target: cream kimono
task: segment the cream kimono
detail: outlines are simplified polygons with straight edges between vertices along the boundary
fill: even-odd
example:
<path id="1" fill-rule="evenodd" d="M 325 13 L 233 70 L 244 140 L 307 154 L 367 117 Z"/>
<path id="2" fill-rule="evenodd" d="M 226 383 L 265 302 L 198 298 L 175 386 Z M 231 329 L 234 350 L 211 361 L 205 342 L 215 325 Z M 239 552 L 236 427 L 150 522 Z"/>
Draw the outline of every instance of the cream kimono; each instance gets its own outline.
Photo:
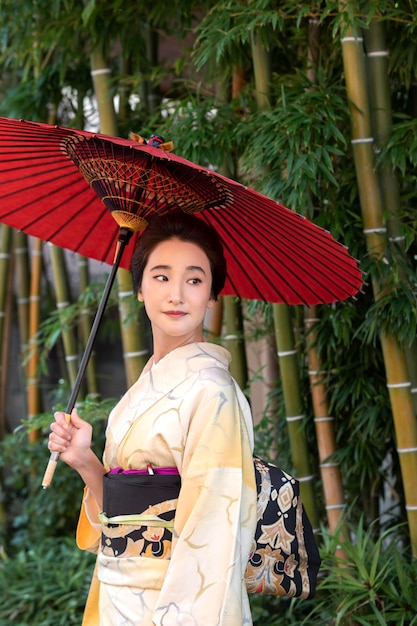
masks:
<path id="1" fill-rule="evenodd" d="M 177 467 L 181 477 L 181 488 L 175 516 L 171 558 L 127 557 L 118 558 L 98 552 L 96 569 L 83 622 L 83 626 L 239 626 L 252 624 L 244 577 L 256 525 L 256 489 L 252 457 L 253 441 L 251 414 L 245 398 L 227 371 L 231 356 L 224 348 L 207 343 L 194 343 L 177 348 L 154 365 L 148 364 L 138 380 L 125 395 L 110 415 L 104 457 L 105 468 L 144 469 L 148 463 L 156 467 Z M 77 533 L 78 546 L 83 549 L 97 550 L 101 529 L 95 502 L 86 490 Z"/>

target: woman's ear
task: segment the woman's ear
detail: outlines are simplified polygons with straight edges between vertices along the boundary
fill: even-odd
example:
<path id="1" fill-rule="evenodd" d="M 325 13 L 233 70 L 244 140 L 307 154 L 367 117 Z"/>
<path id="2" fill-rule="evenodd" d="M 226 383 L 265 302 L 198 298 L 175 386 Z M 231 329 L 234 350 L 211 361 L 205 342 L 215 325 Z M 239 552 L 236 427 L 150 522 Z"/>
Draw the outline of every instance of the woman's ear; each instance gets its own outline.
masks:
<path id="1" fill-rule="evenodd" d="M 138 296 L 137 294 L 138 300 L 139 302 L 143 302 L 143 300 L 144 302 L 143 295 L 140 289 L 138 291 Z"/>
<path id="2" fill-rule="evenodd" d="M 210 309 L 215 305 L 216 301 L 217 300 L 213 297 L 212 296 L 208 302 L 207 307 L 209 309 Z"/>

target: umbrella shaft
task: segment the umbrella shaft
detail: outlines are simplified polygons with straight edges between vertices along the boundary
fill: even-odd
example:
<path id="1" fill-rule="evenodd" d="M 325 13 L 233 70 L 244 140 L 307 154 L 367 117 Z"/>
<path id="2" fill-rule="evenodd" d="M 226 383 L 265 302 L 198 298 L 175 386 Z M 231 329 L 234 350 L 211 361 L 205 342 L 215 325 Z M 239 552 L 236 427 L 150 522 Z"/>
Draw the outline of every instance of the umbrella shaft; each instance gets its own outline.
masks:
<path id="1" fill-rule="evenodd" d="M 101 323 L 106 306 L 112 289 L 119 265 L 124 248 L 124 245 L 119 239 L 116 251 L 115 260 L 105 286 L 90 332 L 84 351 L 76 378 L 66 409 L 66 413 L 71 414 L 73 408 L 74 408 L 93 348 L 99 327 Z"/>
<path id="2" fill-rule="evenodd" d="M 125 228 L 120 228 L 114 260 L 110 273 L 108 277 L 90 333 L 80 364 L 76 379 L 66 409 L 66 414 L 70 415 L 75 405 L 92 351 L 94 343 L 114 282 L 124 249 L 133 232 Z M 45 489 L 50 486 L 59 458 L 59 452 L 52 452 L 44 476 L 41 486 Z"/>

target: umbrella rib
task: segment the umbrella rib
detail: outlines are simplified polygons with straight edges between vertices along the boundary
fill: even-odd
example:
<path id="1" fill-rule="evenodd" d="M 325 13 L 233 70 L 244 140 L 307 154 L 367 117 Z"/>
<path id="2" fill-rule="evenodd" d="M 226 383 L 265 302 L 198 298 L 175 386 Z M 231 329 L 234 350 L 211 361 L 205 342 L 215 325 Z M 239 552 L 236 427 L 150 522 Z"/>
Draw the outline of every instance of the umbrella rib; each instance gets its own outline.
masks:
<path id="1" fill-rule="evenodd" d="M 239 297 L 307 304 L 340 300 L 356 293 L 362 285 L 362 276 L 357 263 L 348 253 L 347 248 L 335 240 L 327 231 L 273 200 L 239 183 L 177 156 L 148 145 L 141 145 L 125 139 L 32 122 L 0 118 L 0 193 L 3 201 L 0 205 L 0 219 L 12 226 L 83 254 L 109 263 L 117 232 L 116 211 L 131 215 L 118 215 L 117 219 L 135 220 L 136 228 L 152 214 L 162 214 L 178 209 L 188 213 L 197 213 L 217 229 L 224 242 L 229 268 L 225 290 Z M 129 264 L 125 256 L 123 266 Z"/>
<path id="2" fill-rule="evenodd" d="M 306 298 L 302 296 L 300 290 L 296 288 L 294 284 L 290 284 L 283 274 L 283 272 L 276 268 L 274 264 L 270 264 L 269 269 L 275 276 L 280 278 L 282 282 L 286 284 L 288 289 L 294 293 L 301 302 L 307 303 Z M 265 254 L 268 255 L 268 247 L 263 245 L 262 249 L 252 249 L 252 253 L 259 261 L 263 262 L 265 258 Z M 332 296 L 332 298 L 338 297 L 337 291 L 336 291 L 328 286 L 324 287 L 318 279 L 314 278 L 312 279 L 320 289 L 325 291 Z M 315 296 L 315 293 L 311 286 L 298 275 L 291 271 L 292 276 L 311 294 Z M 259 287 L 251 280 L 251 283 L 255 288 L 259 294 Z M 271 241 L 272 248 L 276 247 L 276 241 Z M 289 272 L 290 268 L 288 265 L 283 263 L 283 267 L 286 267 Z M 245 217 L 241 214 L 241 220 L 245 222 Z M 281 290 L 280 297 L 285 299 Z M 230 225 L 230 219 L 229 221 L 230 228 L 232 228 L 233 224 Z M 244 239 L 244 235 L 239 235 Z M 297 249 L 296 253 L 300 253 Z M 312 262 L 309 257 L 309 262 Z M 228 251 L 232 254 L 230 250 Z"/>
<path id="3" fill-rule="evenodd" d="M 247 272 L 246 277 L 254 291 L 259 297 L 259 299 L 263 300 L 265 299 L 258 285 Z M 227 232 L 223 225 L 217 220 L 217 216 L 215 212 L 210 212 L 210 216 L 217 225 L 217 230 L 224 241 L 226 237 L 222 236 L 222 231 Z M 230 273 L 230 269 L 229 267 L 228 278 L 232 286 L 235 293 L 239 293 L 239 289 L 232 280 Z M 229 247 L 227 249 L 228 253 L 237 264 L 239 263 L 236 256 Z M 281 298 L 283 293 L 278 292 Z M 203 212 L 202 216 L 204 219 L 205 215 Z"/>
<path id="4" fill-rule="evenodd" d="M 345 273 L 352 287 L 356 285 L 356 281 L 353 282 L 352 271 L 353 269 L 357 274 L 357 268 L 356 263 L 352 258 L 347 255 L 347 248 L 338 242 L 334 240 L 328 232 L 319 226 L 315 225 L 296 213 L 290 214 L 299 217 L 303 226 L 303 231 L 315 250 L 319 247 L 327 256 L 331 250 L 332 263 L 337 265 L 341 271 Z M 286 230 L 292 230 L 297 235 L 297 230 L 294 224 L 287 219 L 288 225 Z M 275 226 L 274 232 L 278 240 L 281 237 L 281 233 Z M 314 235 L 312 227 L 317 229 L 316 233 L 320 235 L 320 242 Z M 296 259 L 300 253 L 300 249 L 294 249 Z M 316 264 L 314 257 L 308 259 L 310 264 Z M 286 239 L 284 239 L 287 246 L 292 244 Z M 243 221 L 246 217 L 242 214 L 239 218 Z M 263 237 L 268 236 L 266 231 L 262 233 Z M 270 240 L 272 244 L 277 243 L 271 238 Z M 284 215 L 289 211 L 286 208 Z M 319 266 L 318 270 L 320 273 L 321 269 Z"/>

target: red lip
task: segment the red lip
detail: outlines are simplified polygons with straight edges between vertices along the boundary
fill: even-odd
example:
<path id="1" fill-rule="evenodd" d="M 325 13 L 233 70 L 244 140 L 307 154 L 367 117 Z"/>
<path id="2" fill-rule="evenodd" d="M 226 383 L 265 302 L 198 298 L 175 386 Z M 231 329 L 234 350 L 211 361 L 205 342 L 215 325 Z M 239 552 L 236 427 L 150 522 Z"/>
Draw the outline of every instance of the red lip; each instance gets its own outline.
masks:
<path id="1" fill-rule="evenodd" d="M 186 313 L 181 311 L 170 310 L 164 312 L 165 314 L 171 317 L 181 317 L 186 315 Z"/>

